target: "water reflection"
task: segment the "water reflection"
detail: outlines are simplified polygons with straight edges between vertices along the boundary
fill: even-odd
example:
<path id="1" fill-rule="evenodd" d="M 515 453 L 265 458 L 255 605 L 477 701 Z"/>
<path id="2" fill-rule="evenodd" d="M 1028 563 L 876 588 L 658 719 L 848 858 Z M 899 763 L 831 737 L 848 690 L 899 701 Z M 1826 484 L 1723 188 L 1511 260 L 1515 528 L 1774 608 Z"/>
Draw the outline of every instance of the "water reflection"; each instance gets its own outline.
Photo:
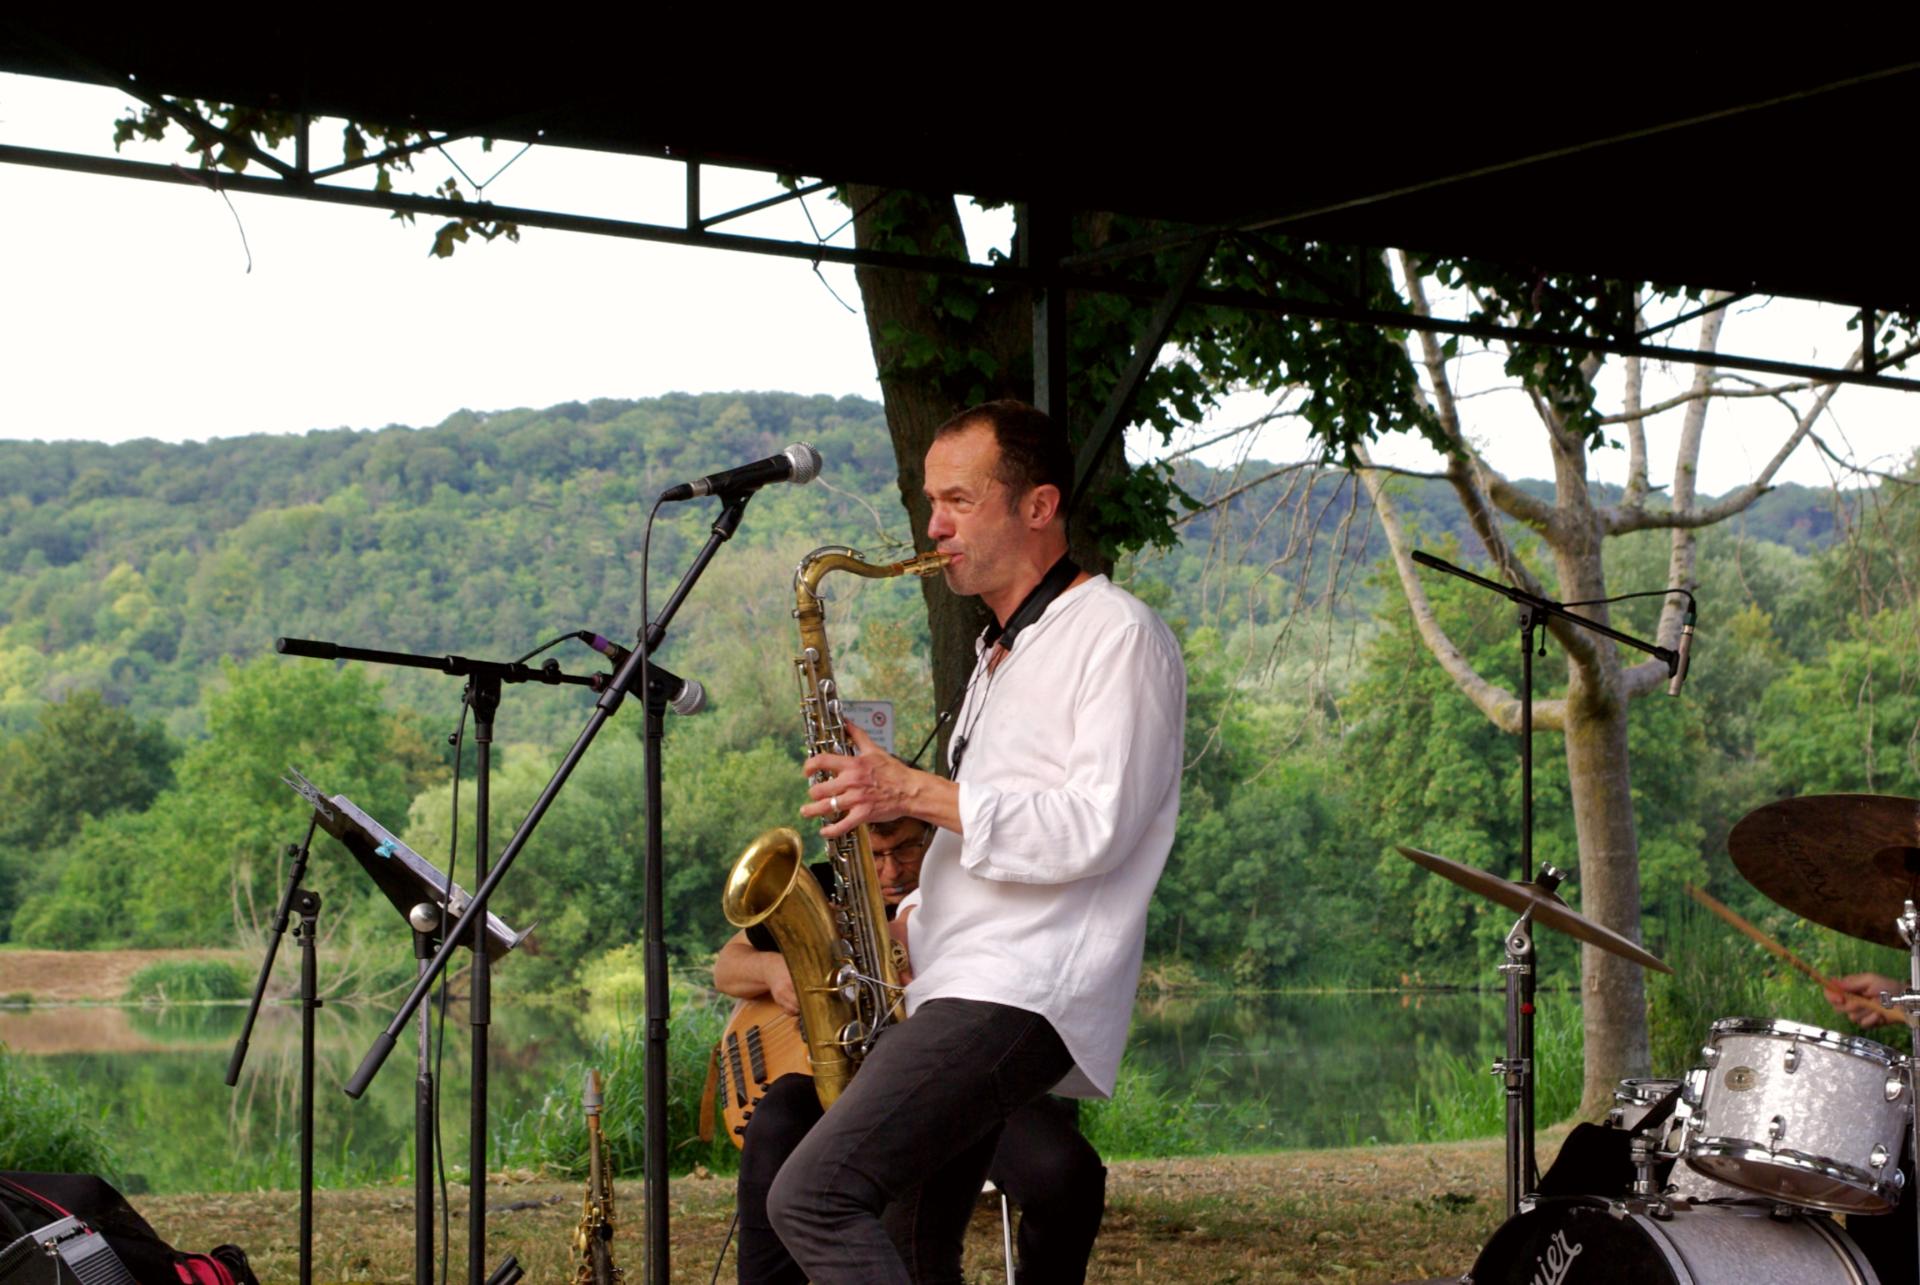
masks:
<path id="1" fill-rule="evenodd" d="M 1224 1123 L 1207 1144 L 1218 1149 L 1333 1146 L 1390 1140 L 1405 1121 L 1424 1067 L 1441 1056 L 1486 1062 L 1500 1046 L 1500 998 L 1473 994 L 1315 994 L 1224 997 L 1143 1003 L 1136 1013 L 1127 1059 L 1150 1071 L 1164 1091 L 1190 1099 Z M 190 1005 L 141 1008 L 42 1008 L 0 1011 L 0 1040 L 101 1110 L 133 1186 L 157 1191 L 292 1188 L 298 1181 L 299 1010 L 277 1005 L 262 1012 L 238 1088 L 223 1084 L 227 1062 L 245 1007 Z M 409 1032 L 361 1101 L 349 1100 L 341 1089 L 391 1015 L 391 1009 L 330 1003 L 316 1014 L 316 1168 L 324 1185 L 401 1180 L 411 1164 L 416 1041 Z M 538 1103 L 567 1064 L 583 1058 L 608 1023 L 572 1009 L 520 1003 L 496 1006 L 490 1040 L 490 1152 L 502 1156 L 502 1135 Z M 464 1002 L 448 1013 L 440 1074 L 444 1154 L 457 1165 L 466 1158 L 470 1043 Z"/>
<path id="2" fill-rule="evenodd" d="M 1394 1140 L 1419 1084 L 1422 1067 L 1437 1056 L 1490 1061 L 1501 1042 L 1501 999 L 1479 994 L 1300 994 L 1217 997 L 1142 1005 L 1136 1014 L 1127 1057 L 1136 1065 L 1152 1070 L 1175 1095 L 1193 1094 L 1225 1115 L 1257 1116 L 1265 1126 L 1242 1144 L 1275 1147 L 1325 1147 Z"/>

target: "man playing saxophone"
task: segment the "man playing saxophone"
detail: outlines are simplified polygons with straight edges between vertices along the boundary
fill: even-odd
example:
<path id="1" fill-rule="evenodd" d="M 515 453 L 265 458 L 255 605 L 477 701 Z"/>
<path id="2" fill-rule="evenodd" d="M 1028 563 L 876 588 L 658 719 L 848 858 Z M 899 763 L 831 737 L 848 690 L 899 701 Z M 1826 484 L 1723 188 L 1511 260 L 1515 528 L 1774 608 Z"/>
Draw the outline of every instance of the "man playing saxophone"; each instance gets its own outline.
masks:
<path id="1" fill-rule="evenodd" d="M 1072 1103 L 1044 1097 L 1018 1110 L 1008 1121 L 987 1176 L 1019 1209 L 1018 1249 L 1020 1279 L 1064 1285 L 1082 1282 L 1104 1208 L 1105 1170 L 1096 1151 L 1077 1130 Z M 823 1114 L 809 1075 L 790 1073 L 774 1080 L 756 1105 L 744 1136 L 737 1190 L 738 1227 L 737 1278 L 741 1285 L 803 1285 L 807 1278 L 782 1245 L 767 1218 L 767 1191 L 783 1163 Z M 713 965 L 715 989 L 741 999 L 771 998 L 789 1013 L 798 1013 L 793 980 L 770 932 L 759 926 L 740 931 L 723 946 Z M 932 827 L 912 817 L 871 826 L 871 853 L 890 914 L 916 889 Z M 811 867 L 818 878 L 829 879 L 825 862 Z M 894 916 L 896 927 L 904 929 L 908 915 Z"/>
<path id="2" fill-rule="evenodd" d="M 885 1032 L 843 1094 L 779 1172 L 769 1198 L 771 1220 L 789 1251 L 818 1284 L 960 1280 L 960 1250 L 968 1217 L 1007 1116 L 1051 1090 L 1074 1097 L 1111 1095 L 1143 954 L 1147 904 L 1174 841 L 1185 716 L 1185 669 L 1173 635 L 1149 609 L 1105 578 L 1081 573 L 1067 557 L 1064 505 L 1073 463 L 1063 436 L 1034 407 L 999 401 L 967 410 L 940 429 L 924 463 L 930 538 L 950 558 L 943 572 L 954 592 L 980 596 L 994 616 L 954 725 L 948 779 L 911 768 L 856 732 L 857 755 L 814 754 L 803 767 L 816 782 L 801 815 L 822 820 L 824 837 L 909 815 L 937 827 L 922 866 L 923 907 L 911 919 L 915 975 L 906 995 L 910 1018 Z"/>

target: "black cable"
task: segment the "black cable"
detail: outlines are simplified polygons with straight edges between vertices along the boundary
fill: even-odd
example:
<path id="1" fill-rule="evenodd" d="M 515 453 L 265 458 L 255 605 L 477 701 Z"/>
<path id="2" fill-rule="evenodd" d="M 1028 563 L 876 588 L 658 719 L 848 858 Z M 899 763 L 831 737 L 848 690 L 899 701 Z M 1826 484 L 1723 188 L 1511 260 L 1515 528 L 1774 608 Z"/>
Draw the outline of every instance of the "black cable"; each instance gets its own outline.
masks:
<path id="1" fill-rule="evenodd" d="M 440 1105 L 441 1078 L 444 1061 L 446 1015 L 450 1005 L 449 981 L 451 969 L 443 969 L 441 976 L 441 992 L 431 1105 L 434 1121 L 434 1145 L 441 1196 L 440 1207 L 441 1233 L 441 1285 L 447 1285 L 450 1259 L 450 1208 Z M 464 747 L 464 731 L 471 708 L 471 686 L 463 692 L 460 717 L 453 738 L 455 757 L 453 768 L 450 847 L 446 880 L 446 902 L 441 915 L 442 931 L 446 928 L 457 867 L 460 780 Z"/>
<path id="2" fill-rule="evenodd" d="M 512 664 L 523 664 L 535 656 L 556 646 L 561 643 L 578 637 L 578 630 L 561 635 L 543 644 L 515 660 Z"/>
<path id="3" fill-rule="evenodd" d="M 1562 607 L 1571 607 L 1610 604 L 1633 599 L 1677 595 L 1687 598 L 1689 613 L 1697 611 L 1694 595 L 1686 589 L 1676 586 L 1657 591 L 1647 591 L 1623 594 L 1605 598 L 1562 603 Z"/>
<path id="4" fill-rule="evenodd" d="M 736 1202 L 736 1208 L 725 1240 L 718 1255 L 710 1281 L 710 1285 L 717 1285 L 718 1277 L 732 1243 L 739 1217 L 738 1207 Z"/>

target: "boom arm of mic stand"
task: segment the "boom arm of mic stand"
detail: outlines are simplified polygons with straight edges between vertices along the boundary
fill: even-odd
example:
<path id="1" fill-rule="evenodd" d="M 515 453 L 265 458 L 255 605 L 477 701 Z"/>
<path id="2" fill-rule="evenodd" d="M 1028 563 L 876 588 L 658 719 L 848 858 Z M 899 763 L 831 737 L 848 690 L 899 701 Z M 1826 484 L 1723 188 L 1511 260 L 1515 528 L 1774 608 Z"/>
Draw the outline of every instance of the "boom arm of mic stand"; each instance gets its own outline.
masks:
<path id="1" fill-rule="evenodd" d="M 1678 658 L 1675 651 L 1621 632 L 1590 618 L 1573 613 L 1558 603 L 1478 575 L 1420 550 L 1414 550 L 1410 556 L 1418 563 L 1455 576 L 1507 597 L 1518 605 L 1530 608 L 1543 615 L 1561 619 L 1652 656 L 1666 664 L 1670 673 L 1677 668 Z"/>

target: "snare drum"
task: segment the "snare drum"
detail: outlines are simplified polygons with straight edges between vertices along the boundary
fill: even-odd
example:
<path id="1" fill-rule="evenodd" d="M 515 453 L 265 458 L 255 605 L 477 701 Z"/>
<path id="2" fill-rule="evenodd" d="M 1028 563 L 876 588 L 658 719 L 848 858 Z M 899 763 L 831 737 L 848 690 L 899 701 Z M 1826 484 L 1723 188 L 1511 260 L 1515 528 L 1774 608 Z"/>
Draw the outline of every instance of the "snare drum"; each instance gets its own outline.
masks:
<path id="1" fill-rule="evenodd" d="M 1690 1110 L 1685 1147 L 1686 1164 L 1708 1177 L 1764 1197 L 1835 1212 L 1882 1213 L 1897 1205 L 1903 1180 L 1898 1164 L 1911 1109 L 1903 1058 L 1883 1044 L 1789 1021 L 1736 1018 L 1715 1022 L 1705 1053 L 1704 1084 Z"/>

